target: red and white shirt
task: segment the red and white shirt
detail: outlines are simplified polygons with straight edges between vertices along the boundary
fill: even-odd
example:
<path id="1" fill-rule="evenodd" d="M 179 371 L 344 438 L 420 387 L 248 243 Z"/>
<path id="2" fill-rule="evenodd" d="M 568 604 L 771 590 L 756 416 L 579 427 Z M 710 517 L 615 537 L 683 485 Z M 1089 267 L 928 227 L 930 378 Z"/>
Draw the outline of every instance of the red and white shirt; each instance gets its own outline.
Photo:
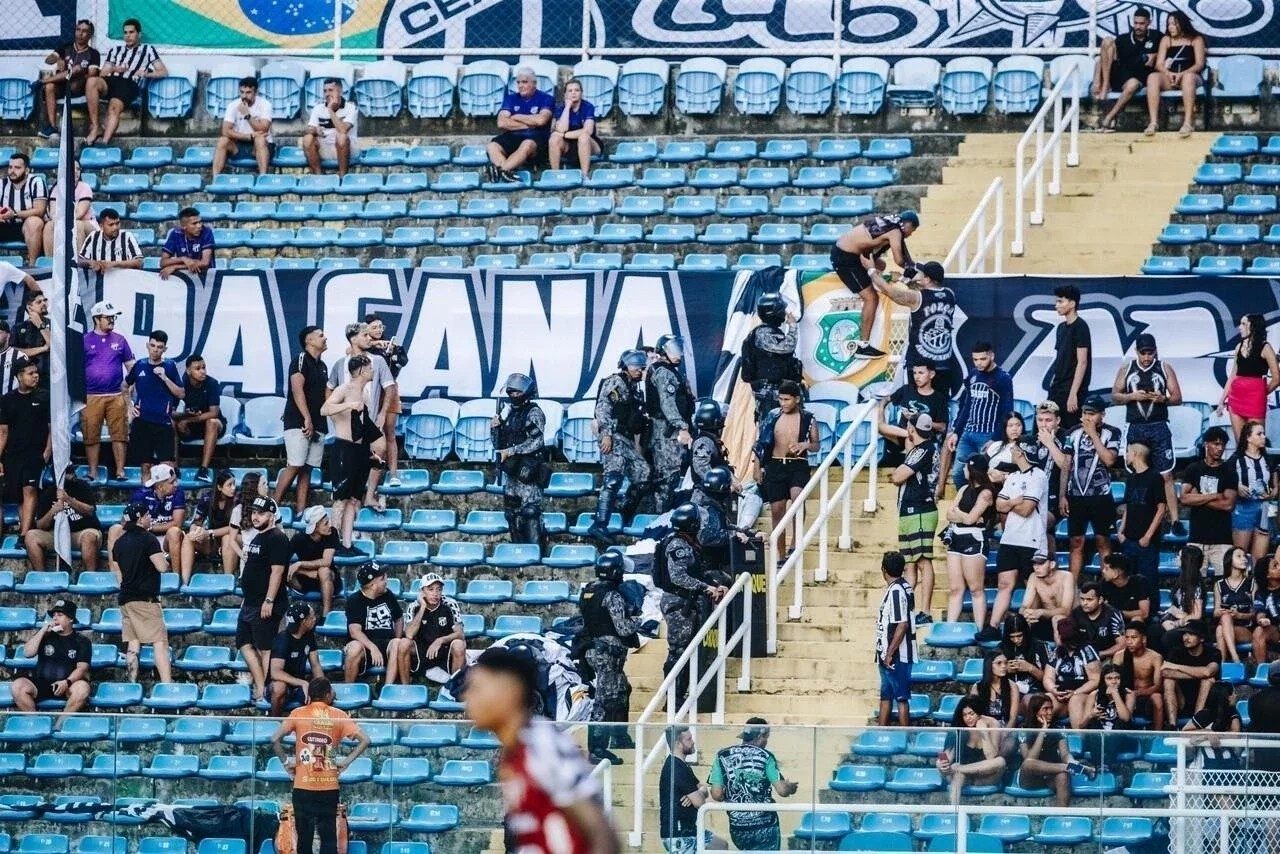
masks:
<path id="1" fill-rule="evenodd" d="M 535 719 L 521 732 L 519 745 L 504 752 L 499 768 L 499 776 L 505 805 L 508 842 L 515 854 L 581 854 L 590 850 L 588 840 L 566 817 L 563 809 L 587 799 L 599 799 L 601 795 L 598 783 L 591 775 L 592 769 L 577 743 L 548 720 Z"/>

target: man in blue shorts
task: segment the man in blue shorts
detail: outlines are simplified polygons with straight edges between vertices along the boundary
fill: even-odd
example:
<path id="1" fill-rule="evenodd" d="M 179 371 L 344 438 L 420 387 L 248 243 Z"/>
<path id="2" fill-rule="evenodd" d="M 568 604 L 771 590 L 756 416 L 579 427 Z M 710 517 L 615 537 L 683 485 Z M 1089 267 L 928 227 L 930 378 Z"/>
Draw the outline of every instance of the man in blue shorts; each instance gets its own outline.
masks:
<path id="1" fill-rule="evenodd" d="M 912 587 L 905 578 L 906 560 L 900 552 L 889 552 L 884 555 L 881 568 L 887 587 L 878 612 L 876 642 L 876 657 L 880 675 L 880 695 L 879 726 L 888 726 L 891 722 L 891 705 L 896 702 L 898 709 L 898 725 L 905 727 L 909 725 L 910 680 L 912 665 L 916 659 L 913 619 L 915 605 Z"/>
<path id="2" fill-rule="evenodd" d="M 1185 533 L 1179 518 L 1178 503 L 1173 481 L 1175 459 L 1168 410 L 1183 403 L 1180 383 L 1172 366 L 1158 358 L 1156 339 L 1151 333 L 1142 333 L 1137 338 L 1135 346 L 1137 357 L 1119 368 L 1112 390 L 1112 404 L 1126 406 L 1126 445 L 1141 443 L 1150 450 L 1150 466 L 1162 475 L 1169 518 L 1175 525 L 1175 533 Z"/>

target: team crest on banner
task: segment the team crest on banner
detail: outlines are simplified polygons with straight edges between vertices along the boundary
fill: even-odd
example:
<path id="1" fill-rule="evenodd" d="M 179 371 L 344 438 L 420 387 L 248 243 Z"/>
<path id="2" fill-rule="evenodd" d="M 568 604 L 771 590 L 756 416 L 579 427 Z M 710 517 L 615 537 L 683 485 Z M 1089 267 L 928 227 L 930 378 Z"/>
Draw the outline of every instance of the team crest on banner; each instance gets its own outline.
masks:
<path id="1" fill-rule="evenodd" d="M 806 375 L 813 381 L 842 379 L 860 386 L 882 379 L 888 369 L 888 358 L 866 359 L 854 355 L 859 341 L 864 338 L 861 300 L 852 294 L 834 274 L 824 274 L 804 283 L 801 288 L 804 311 L 800 321 L 797 353 L 803 361 Z M 872 345 L 885 352 L 889 352 L 888 326 L 882 322 L 871 334 Z"/>

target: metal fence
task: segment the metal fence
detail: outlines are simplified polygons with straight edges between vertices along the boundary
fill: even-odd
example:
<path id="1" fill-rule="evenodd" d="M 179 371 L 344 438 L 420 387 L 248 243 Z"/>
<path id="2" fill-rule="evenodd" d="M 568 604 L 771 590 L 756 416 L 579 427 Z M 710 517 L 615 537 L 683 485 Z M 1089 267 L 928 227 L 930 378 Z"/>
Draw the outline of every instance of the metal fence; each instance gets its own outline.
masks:
<path id="1" fill-rule="evenodd" d="M 95 21 L 100 44 L 120 37 L 123 20 L 140 19 L 147 40 L 171 50 L 213 54 L 323 56 L 336 58 L 491 57 L 542 56 L 546 58 L 720 57 L 725 59 L 823 57 L 839 61 L 868 56 L 940 56 L 1085 53 L 1095 48 L 1102 38 L 1127 31 L 1136 0 L 1096 3 L 1040 4 L 999 0 L 739 0 L 714 4 L 697 0 L 269 0 L 10 0 L 0 27 L 0 50 L 36 54 L 69 40 L 77 17 Z M 1152 3 L 1159 27 L 1172 8 L 1187 11 L 1215 54 L 1247 52 L 1280 56 L 1280 19 L 1271 3 L 1207 4 L 1183 0 Z"/>

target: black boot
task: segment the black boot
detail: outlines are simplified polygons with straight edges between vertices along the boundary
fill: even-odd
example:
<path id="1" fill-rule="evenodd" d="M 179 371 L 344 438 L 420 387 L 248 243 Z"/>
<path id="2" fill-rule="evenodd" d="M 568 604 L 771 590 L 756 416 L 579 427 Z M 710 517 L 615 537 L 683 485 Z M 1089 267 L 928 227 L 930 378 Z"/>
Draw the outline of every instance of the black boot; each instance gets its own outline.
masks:
<path id="1" fill-rule="evenodd" d="M 605 547 L 613 545 L 613 538 L 608 530 L 608 523 L 613 511 L 613 507 L 616 500 L 616 489 L 606 483 L 600 490 L 593 522 L 586 532 L 585 537 L 592 540 Z"/>

